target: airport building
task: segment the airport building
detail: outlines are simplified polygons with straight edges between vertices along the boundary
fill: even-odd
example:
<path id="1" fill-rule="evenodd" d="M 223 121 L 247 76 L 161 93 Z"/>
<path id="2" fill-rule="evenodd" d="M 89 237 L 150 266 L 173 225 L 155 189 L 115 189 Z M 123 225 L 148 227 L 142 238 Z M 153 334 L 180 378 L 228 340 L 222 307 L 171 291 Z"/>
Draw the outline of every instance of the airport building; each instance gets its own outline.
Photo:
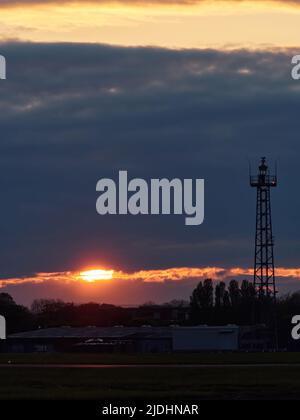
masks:
<path id="1" fill-rule="evenodd" d="M 253 330 L 234 325 L 222 326 L 209 326 L 203 325 L 192 327 L 169 326 L 165 327 L 154 327 L 145 325 L 141 327 L 125 327 L 121 326 L 109 327 L 86 327 L 82 328 L 64 327 L 41 329 L 9 335 L 6 340 L 2 342 L 2 351 L 15 353 L 48 352 L 91 352 L 95 353 L 106 352 L 131 352 L 148 353 L 218 351 L 261 350 L 267 348 L 267 343 L 264 336 L 253 338 Z"/>

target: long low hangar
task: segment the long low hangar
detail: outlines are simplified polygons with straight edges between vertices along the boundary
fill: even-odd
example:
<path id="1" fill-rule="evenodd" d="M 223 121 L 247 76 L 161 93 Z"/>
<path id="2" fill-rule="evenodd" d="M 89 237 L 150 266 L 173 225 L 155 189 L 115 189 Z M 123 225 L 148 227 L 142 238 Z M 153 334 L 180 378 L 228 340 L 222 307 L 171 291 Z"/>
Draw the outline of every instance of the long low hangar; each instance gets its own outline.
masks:
<path id="1" fill-rule="evenodd" d="M 220 326 L 209 326 L 202 325 L 193 327 L 182 327 L 178 326 L 158 327 L 145 326 L 141 327 L 124 327 L 120 326 L 110 327 L 86 327 L 82 328 L 64 327 L 41 329 L 9 335 L 6 340 L 2 340 L 1 347 L 2 352 L 17 352 L 21 353 L 36 352 L 139 352 L 143 353 L 152 352 L 207 351 L 235 351 L 243 349 L 262 349 L 267 348 L 267 343 L 264 337 L 260 338 L 256 332 L 254 340 L 252 330 L 234 325 Z"/>

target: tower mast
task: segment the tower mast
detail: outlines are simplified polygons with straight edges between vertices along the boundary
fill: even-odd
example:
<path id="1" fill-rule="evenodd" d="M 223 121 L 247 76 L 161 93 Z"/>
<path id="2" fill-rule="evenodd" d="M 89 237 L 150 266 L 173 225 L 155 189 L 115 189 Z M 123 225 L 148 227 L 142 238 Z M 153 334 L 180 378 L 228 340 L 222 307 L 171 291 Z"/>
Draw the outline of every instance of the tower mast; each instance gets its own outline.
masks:
<path id="1" fill-rule="evenodd" d="M 255 255 L 254 268 L 254 286 L 258 297 L 261 299 L 273 300 L 275 304 L 276 296 L 275 274 L 274 257 L 274 243 L 272 229 L 271 204 L 270 195 L 270 189 L 277 186 L 277 175 L 270 175 L 269 172 L 265 157 L 262 157 L 257 176 L 250 176 L 250 183 L 251 187 L 255 187 L 257 190 L 256 215 Z"/>

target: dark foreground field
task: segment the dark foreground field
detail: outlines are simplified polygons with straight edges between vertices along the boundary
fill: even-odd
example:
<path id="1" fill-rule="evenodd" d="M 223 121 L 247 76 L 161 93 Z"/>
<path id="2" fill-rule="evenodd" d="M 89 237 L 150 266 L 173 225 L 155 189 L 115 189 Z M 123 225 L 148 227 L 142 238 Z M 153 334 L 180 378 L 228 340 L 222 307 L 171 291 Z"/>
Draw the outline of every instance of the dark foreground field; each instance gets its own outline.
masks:
<path id="1" fill-rule="evenodd" d="M 111 399 L 180 399 L 195 399 L 199 400 L 208 399 L 300 399 L 300 354 L 226 354 L 142 355 L 0 355 L 0 399 L 94 399 L 98 400 Z M 63 369 L 56 364 L 103 364 L 100 368 L 86 366 L 80 367 L 65 366 Z M 21 364 L 37 364 L 46 366 L 30 367 Z M 123 368 L 117 365 L 121 363 L 129 365 Z M 151 367 L 137 365 L 151 363 Z M 189 362 L 195 366 L 188 366 Z"/>

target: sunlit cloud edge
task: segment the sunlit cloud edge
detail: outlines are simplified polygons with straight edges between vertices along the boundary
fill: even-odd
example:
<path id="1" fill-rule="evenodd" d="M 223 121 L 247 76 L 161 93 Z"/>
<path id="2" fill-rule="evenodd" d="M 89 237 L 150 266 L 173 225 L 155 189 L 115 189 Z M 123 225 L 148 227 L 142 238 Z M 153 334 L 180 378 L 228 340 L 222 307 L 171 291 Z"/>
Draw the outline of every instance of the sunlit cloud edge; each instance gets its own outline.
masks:
<path id="1" fill-rule="evenodd" d="M 20 277 L 8 278 L 0 280 L 0 287 L 22 285 L 26 283 L 35 284 L 54 282 L 67 284 L 74 283 L 88 283 L 90 284 L 102 282 L 112 282 L 137 281 L 147 283 L 154 283 L 177 282 L 191 280 L 201 280 L 209 278 L 215 281 L 221 281 L 234 278 L 247 278 L 253 276 L 253 269 L 237 267 L 230 268 L 214 267 L 178 267 L 174 268 L 147 270 L 142 270 L 133 272 L 129 272 L 99 269 L 87 270 L 87 269 L 77 272 L 73 271 L 57 272 L 40 272 L 30 276 L 24 277 Z M 284 278 L 288 278 L 296 280 L 300 280 L 300 268 L 293 268 L 279 267 L 276 271 L 277 277 Z M 102 273 L 98 279 L 96 275 L 89 277 L 88 272 L 93 272 L 98 271 Z"/>

